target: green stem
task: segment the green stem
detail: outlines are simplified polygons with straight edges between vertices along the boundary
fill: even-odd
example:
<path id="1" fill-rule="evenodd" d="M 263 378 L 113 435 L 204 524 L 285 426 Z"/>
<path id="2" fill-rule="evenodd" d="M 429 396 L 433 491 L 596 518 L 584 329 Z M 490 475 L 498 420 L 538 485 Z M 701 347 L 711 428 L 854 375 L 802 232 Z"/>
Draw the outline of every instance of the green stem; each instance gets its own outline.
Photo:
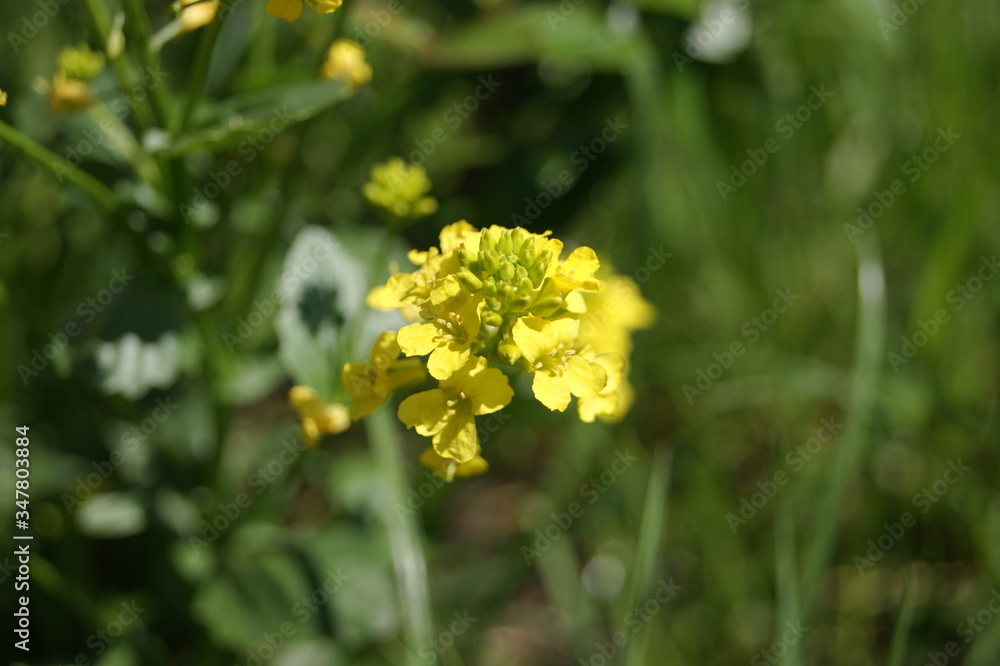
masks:
<path id="1" fill-rule="evenodd" d="M 180 134 L 188 126 L 198 102 L 202 98 L 206 86 L 213 52 L 224 22 L 228 12 L 219 12 L 215 19 L 205 30 L 199 43 L 192 75 L 188 87 L 188 96 L 178 124 L 174 129 L 176 134 Z"/>
<path id="2" fill-rule="evenodd" d="M 381 505 L 382 519 L 388 530 L 392 558 L 403 616 L 405 640 L 414 656 L 421 647 L 431 643 L 433 630 L 433 615 L 428 587 L 426 559 L 415 512 L 395 510 L 404 505 L 408 486 L 399 431 L 393 420 L 391 411 L 383 407 L 366 418 L 368 435 L 376 461 L 387 484 L 387 493 Z"/>
<path id="3" fill-rule="evenodd" d="M 124 7 L 132 39 L 135 44 L 135 51 L 141 67 L 149 74 L 160 72 L 162 68 L 158 58 L 154 55 L 149 46 L 152 42 L 152 31 L 146 11 L 139 0 L 124 0 Z M 149 92 L 154 114 L 160 126 L 167 129 L 170 125 L 170 103 L 163 86 L 158 85 L 152 87 Z"/>
<path id="4" fill-rule="evenodd" d="M 111 190 L 84 171 L 72 165 L 11 126 L 0 120 L 0 141 L 5 142 L 20 153 L 48 171 L 60 181 L 64 178 L 82 190 L 108 212 L 115 212 L 120 208 L 121 202 Z"/>

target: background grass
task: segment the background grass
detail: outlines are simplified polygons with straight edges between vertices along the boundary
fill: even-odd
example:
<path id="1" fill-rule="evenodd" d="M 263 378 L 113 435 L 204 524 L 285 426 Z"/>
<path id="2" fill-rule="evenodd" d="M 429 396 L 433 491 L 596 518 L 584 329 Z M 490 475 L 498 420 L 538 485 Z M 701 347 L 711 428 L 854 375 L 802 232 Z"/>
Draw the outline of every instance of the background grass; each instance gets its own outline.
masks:
<path id="1" fill-rule="evenodd" d="M 209 62 L 198 57 L 211 26 L 146 55 L 137 6 L 157 31 L 170 19 L 166 2 L 129 3 L 125 54 L 92 87 L 109 110 L 124 92 L 119 79 L 159 58 L 167 77 L 129 107 L 121 126 L 142 148 L 130 158 L 99 145 L 79 168 L 113 193 L 111 212 L 7 144 L 0 144 L 0 355 L 7 379 L 0 388 L 3 485 L 12 484 L 14 426 L 31 426 L 32 653 L 2 647 L 12 660 L 35 664 L 253 664 L 289 625 L 273 664 L 886 664 L 923 665 L 953 644 L 947 663 L 992 666 L 1000 653 L 1000 627 L 988 605 L 1000 575 L 1000 498 L 997 486 L 997 285 L 976 275 L 997 252 L 997 6 L 988 3 L 760 2 L 698 7 L 682 0 L 617 3 L 421 2 L 392 15 L 384 4 L 355 2 L 331 18 L 307 11 L 294 25 L 272 20 L 259 0 L 245 0 L 228 14 Z M 627 422 L 614 427 L 583 424 L 518 397 L 483 440 L 490 474 L 436 488 L 416 463 L 418 437 L 377 421 L 368 428 L 403 440 L 413 512 L 426 544 L 435 644 L 405 647 L 387 527 L 396 511 L 362 425 L 286 462 L 278 456 L 297 441 L 274 314 L 231 353 L 224 341 L 273 289 L 294 238 L 307 224 L 327 228 L 353 254 L 364 258 L 381 222 L 359 195 L 372 163 L 421 151 L 442 208 L 405 232 L 398 246 L 424 249 L 453 220 L 512 226 L 511 215 L 533 217 L 530 228 L 594 247 L 620 272 L 635 277 L 660 314 L 655 328 L 638 334 L 632 364 L 638 399 Z M 85 41 L 97 49 L 121 7 L 96 1 L 59 7 L 24 44 L 12 42 L 43 4 L 3 5 L 0 85 L 11 97 L 0 119 L 67 160 L 101 118 L 90 113 L 54 115 L 32 85 L 51 76 L 59 47 Z M 366 46 L 375 79 L 348 100 L 311 82 L 344 13 L 343 34 L 379 30 Z M 181 213 L 232 159 L 241 170 L 192 224 Z M 19 371 L 70 322 L 82 330 L 36 377 Z M 136 279 L 90 320 L 86 306 L 122 267 Z M 118 449 L 126 455 L 79 507 L 66 499 Z M 887 193 L 898 178 L 905 188 L 863 234 L 844 229 Z M 193 541 L 242 494 L 251 500 L 204 549 Z M 719 184 L 767 145 L 767 161 L 723 198 Z M 891 358 L 941 311 L 937 332 L 905 363 Z M 627 126 L 593 161 L 579 152 L 616 119 Z M 144 608 L 110 645 L 95 632 L 112 630 L 124 602 Z M 269 137 L 258 130 L 289 105 L 305 118 Z M 944 130 L 958 136 L 924 171 L 914 163 Z M 725 23 L 700 59 L 688 56 L 687 39 Z M 189 120 L 181 122 L 202 61 L 211 63 Z M 566 170 L 572 186 L 545 206 L 541 193 Z M 137 430 L 163 403 L 177 406 L 148 436 Z M 798 298 L 768 324 L 778 289 Z M 615 455 L 626 450 L 639 460 L 619 474 Z M 11 545 L 0 578 L 13 587 Z M 665 603 L 649 601 L 671 585 L 680 587 Z M 3 531 L 13 524 L 13 502 L 6 501 Z M 11 617 L 14 594 L 3 594 L 3 615 Z M 563 528 L 574 501 L 585 509 Z"/>

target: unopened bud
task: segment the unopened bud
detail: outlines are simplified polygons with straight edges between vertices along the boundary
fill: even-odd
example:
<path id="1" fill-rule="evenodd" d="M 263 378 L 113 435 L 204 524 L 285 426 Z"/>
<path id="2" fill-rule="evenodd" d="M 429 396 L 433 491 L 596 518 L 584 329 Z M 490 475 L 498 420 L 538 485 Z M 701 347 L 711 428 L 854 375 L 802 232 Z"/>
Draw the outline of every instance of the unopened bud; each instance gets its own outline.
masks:
<path id="1" fill-rule="evenodd" d="M 483 286 L 483 282 L 477 277 L 467 268 L 463 267 L 458 271 L 457 276 L 458 280 L 471 291 L 475 293 L 481 290 Z"/>
<path id="2" fill-rule="evenodd" d="M 498 354 L 507 364 L 514 364 L 521 356 L 521 350 L 511 341 L 505 339 L 498 344 Z"/>
<path id="3" fill-rule="evenodd" d="M 510 282 L 514 277 L 515 273 L 515 269 L 511 262 L 505 259 L 500 263 L 498 274 L 501 279 Z"/>
<path id="4" fill-rule="evenodd" d="M 481 319 L 484 324 L 495 327 L 499 327 L 503 322 L 503 318 L 498 312 L 491 310 L 484 310 L 481 316 Z"/>
<path id="5" fill-rule="evenodd" d="M 480 254 L 490 252 L 496 249 L 496 242 L 489 230 L 483 229 L 480 234 Z"/>

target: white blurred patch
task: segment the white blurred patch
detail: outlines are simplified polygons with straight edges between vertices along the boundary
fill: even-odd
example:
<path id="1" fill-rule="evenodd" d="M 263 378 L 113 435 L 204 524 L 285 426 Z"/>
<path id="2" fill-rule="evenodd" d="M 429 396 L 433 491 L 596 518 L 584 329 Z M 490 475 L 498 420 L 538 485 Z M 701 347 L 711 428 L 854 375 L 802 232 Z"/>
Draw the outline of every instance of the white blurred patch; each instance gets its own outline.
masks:
<path id="1" fill-rule="evenodd" d="M 612 555 L 602 554 L 594 557 L 586 564 L 581 574 L 582 584 L 589 595 L 594 598 L 603 599 L 611 598 L 619 593 L 623 588 L 626 576 L 626 570 L 620 559 Z"/>
<path id="2" fill-rule="evenodd" d="M 689 57 L 705 62 L 716 63 L 730 62 L 750 44 L 753 31 L 753 23 L 747 0 L 708 0 L 702 7 L 698 21 L 690 26 L 682 37 L 682 47 Z"/>

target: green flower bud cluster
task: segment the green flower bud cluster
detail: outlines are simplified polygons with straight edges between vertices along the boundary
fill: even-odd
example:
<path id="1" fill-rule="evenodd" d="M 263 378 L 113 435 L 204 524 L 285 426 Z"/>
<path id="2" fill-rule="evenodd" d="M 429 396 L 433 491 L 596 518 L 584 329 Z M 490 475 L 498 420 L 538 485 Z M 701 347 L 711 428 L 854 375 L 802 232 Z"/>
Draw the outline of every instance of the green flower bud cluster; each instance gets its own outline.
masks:
<path id="1" fill-rule="evenodd" d="M 65 48 L 59 53 L 58 60 L 59 69 L 65 74 L 67 78 L 86 81 L 93 78 L 100 74 L 106 64 L 103 54 L 92 50 L 83 43 L 78 46 Z"/>
<path id="2" fill-rule="evenodd" d="M 480 233 L 479 251 L 476 255 L 464 249 L 457 250 L 461 266 L 456 277 L 472 292 L 482 292 L 486 298 L 481 318 L 486 325 L 498 327 L 514 318 L 527 314 L 538 314 L 542 311 L 548 312 L 563 305 L 561 296 L 539 300 L 550 262 L 554 259 L 550 250 L 537 251 L 538 237 L 519 228 L 503 231 L 496 240 L 486 229 Z"/>

